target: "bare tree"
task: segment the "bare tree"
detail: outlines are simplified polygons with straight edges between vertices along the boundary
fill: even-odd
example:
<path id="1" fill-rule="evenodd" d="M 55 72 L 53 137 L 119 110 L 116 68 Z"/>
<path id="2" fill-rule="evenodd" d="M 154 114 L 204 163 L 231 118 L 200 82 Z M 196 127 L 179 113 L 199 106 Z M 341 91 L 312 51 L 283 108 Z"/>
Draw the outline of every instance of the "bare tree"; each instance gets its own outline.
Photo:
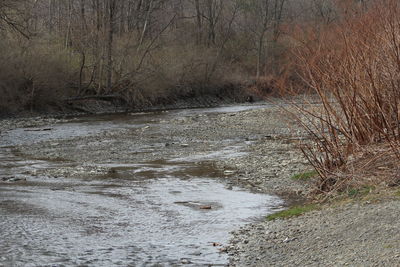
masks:
<path id="1" fill-rule="evenodd" d="M 14 31 L 28 39 L 30 38 L 29 28 L 26 22 L 28 18 L 26 12 L 22 11 L 26 8 L 29 9 L 28 5 L 29 5 L 28 1 L 24 0 L 18 0 L 14 1 L 10 0 L 2 0 L 0 3 L 0 29 L 3 28 L 3 29 L 8 28 Z"/>
<path id="2" fill-rule="evenodd" d="M 107 0 L 108 26 L 107 48 L 107 87 L 108 91 L 110 91 L 112 87 L 112 82 L 113 62 L 113 48 L 114 42 L 115 24 L 114 26 L 115 20 L 116 4 L 116 0 Z"/>
<path id="3" fill-rule="evenodd" d="M 262 66 L 264 63 L 264 59 L 266 56 L 266 43 L 269 41 L 276 41 L 280 32 L 279 28 L 281 23 L 282 23 L 284 7 L 287 0 L 253 0 L 249 1 L 242 1 L 241 5 L 245 18 L 245 29 L 249 30 L 256 44 L 256 79 L 260 78 Z M 270 40 L 266 40 L 269 33 Z"/>

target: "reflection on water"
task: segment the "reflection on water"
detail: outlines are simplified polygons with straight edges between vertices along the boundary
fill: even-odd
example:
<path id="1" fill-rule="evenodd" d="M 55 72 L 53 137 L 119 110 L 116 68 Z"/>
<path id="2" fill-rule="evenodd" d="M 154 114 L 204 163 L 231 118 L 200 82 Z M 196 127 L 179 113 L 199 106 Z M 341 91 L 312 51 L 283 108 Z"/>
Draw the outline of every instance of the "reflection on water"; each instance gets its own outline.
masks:
<path id="1" fill-rule="evenodd" d="M 112 169 L 108 174 L 93 178 L 71 179 L 67 177 L 56 178 L 42 177 L 29 177 L 27 170 L 55 168 L 78 165 L 78 163 L 52 162 L 26 159 L 14 153 L 12 145 L 23 143 L 27 144 L 43 140 L 56 140 L 96 133 L 115 128 L 137 127 L 145 121 L 153 120 L 155 116 L 167 116 L 158 112 L 152 115 L 126 116 L 110 121 L 96 117 L 76 120 L 72 123 L 59 124 L 51 131 L 40 132 L 17 129 L 9 132 L 0 139 L 0 178 L 13 176 L 27 178 L 27 181 L 13 182 L 0 182 L 0 266 L 161 266 L 173 266 L 185 264 L 196 266 L 206 264 L 227 264 L 227 254 L 219 252 L 220 244 L 226 244 L 229 238 L 229 232 L 246 223 L 260 218 L 282 204 L 280 199 L 272 196 L 251 193 L 231 186 L 219 178 L 224 174 L 209 165 L 200 162 L 203 160 L 231 155 L 240 156 L 240 148 L 227 145 L 221 148 L 222 154 L 204 155 L 183 159 L 165 159 L 151 162 L 133 163 L 114 162 L 98 165 Z M 168 116 L 190 115 L 207 112 L 207 110 L 170 112 Z"/>

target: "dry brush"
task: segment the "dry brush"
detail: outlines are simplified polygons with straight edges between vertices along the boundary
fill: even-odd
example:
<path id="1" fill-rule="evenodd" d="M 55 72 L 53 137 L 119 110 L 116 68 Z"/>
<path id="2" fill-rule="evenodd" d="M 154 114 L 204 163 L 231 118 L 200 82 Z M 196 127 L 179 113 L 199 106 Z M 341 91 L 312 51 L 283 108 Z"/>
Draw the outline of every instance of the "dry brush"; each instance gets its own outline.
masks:
<path id="1" fill-rule="evenodd" d="M 302 145 L 303 152 L 320 175 L 317 185 L 316 193 L 328 193 L 345 190 L 349 188 L 367 184 L 378 184 L 393 185 L 400 184 L 399 160 L 400 156 L 400 2 L 393 0 L 371 2 L 368 8 L 355 5 L 342 6 L 342 18 L 339 22 L 328 25 L 323 29 L 308 28 L 295 37 L 299 44 L 293 51 L 296 61 L 296 68 L 306 87 L 318 96 L 321 105 L 307 106 L 296 105 L 301 114 L 297 118 L 310 135 L 313 142 Z"/>

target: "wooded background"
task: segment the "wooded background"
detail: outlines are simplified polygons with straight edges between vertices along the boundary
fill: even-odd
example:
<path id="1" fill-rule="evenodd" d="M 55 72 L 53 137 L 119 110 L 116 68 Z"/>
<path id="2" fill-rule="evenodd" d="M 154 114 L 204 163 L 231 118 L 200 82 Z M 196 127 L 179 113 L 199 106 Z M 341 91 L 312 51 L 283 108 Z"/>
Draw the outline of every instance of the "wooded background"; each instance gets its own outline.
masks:
<path id="1" fill-rule="evenodd" d="M 294 72 L 288 74 L 292 60 L 289 50 L 300 44 L 293 34 L 301 29 L 324 27 L 340 19 L 344 9 L 338 8 L 341 2 L 353 2 L 360 6 L 365 5 L 365 1 L 305 0 L 13 0 L 0 0 L 0 109 L 37 108 L 47 103 L 68 97 L 99 95 L 116 96 L 132 106 L 145 106 L 213 92 L 227 86 L 242 86 L 246 84 L 264 84 L 264 90 L 272 90 L 272 81 L 284 75 L 294 76 Z"/>

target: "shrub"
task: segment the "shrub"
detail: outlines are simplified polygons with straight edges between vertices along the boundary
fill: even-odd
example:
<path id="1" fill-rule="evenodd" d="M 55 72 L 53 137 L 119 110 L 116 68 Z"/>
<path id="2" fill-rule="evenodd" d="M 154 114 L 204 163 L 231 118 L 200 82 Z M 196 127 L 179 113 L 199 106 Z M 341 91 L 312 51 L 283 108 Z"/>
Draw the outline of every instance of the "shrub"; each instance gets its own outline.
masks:
<path id="1" fill-rule="evenodd" d="M 303 151 L 320 175 L 316 192 L 324 193 L 347 188 L 349 183 L 356 183 L 363 179 L 375 179 L 376 184 L 382 182 L 376 171 L 380 169 L 386 170 L 384 177 L 398 175 L 398 161 L 400 157 L 400 44 L 400 3 L 394 0 L 374 1 L 366 11 L 356 7 L 346 7 L 346 14 L 340 22 L 328 26 L 324 29 L 310 30 L 303 34 L 306 38 L 300 41 L 305 45 L 298 46 L 294 52 L 297 59 L 298 69 L 309 89 L 316 93 L 322 105 L 315 108 L 307 108 L 297 105 L 302 114 L 298 118 L 310 134 L 314 142 L 302 146 Z M 383 157 L 385 162 L 378 161 Z"/>

